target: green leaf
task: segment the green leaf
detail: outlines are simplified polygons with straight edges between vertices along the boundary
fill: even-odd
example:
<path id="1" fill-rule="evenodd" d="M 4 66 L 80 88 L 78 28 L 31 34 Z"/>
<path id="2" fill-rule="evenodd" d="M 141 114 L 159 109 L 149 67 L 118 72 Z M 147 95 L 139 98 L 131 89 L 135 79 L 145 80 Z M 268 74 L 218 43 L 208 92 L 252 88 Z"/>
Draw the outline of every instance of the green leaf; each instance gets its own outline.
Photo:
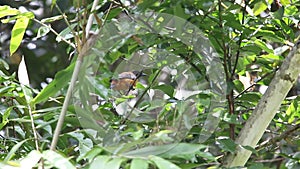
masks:
<path id="1" fill-rule="evenodd" d="M 279 19 L 279 20 L 283 19 L 284 15 L 285 11 L 284 13 L 285 9 L 285 8 L 282 7 L 280 8 L 275 12 L 273 14 L 274 18 Z"/>
<path id="2" fill-rule="evenodd" d="M 294 122 L 297 115 L 298 113 L 299 115 L 298 102 L 296 98 L 295 100 L 293 100 L 289 106 L 286 111 L 286 114 L 288 118 L 288 123 L 290 124 Z"/>
<path id="3" fill-rule="evenodd" d="M 20 169 L 20 164 L 16 161 L 10 161 L 7 163 L 0 161 L 0 168 L 3 169 Z"/>
<path id="4" fill-rule="evenodd" d="M 135 159 L 132 160 L 131 164 L 130 169 L 148 169 L 149 164 L 148 164 L 147 160 L 135 158 Z"/>
<path id="5" fill-rule="evenodd" d="M 238 120 L 238 115 L 234 114 L 225 113 L 223 119 L 225 121 L 229 123 L 236 124 L 240 124 L 240 122 Z"/>
<path id="6" fill-rule="evenodd" d="M 257 155 L 257 151 L 255 150 L 256 149 L 250 146 L 241 146 L 245 149 L 248 150 Z"/>
<path id="7" fill-rule="evenodd" d="M 114 18 L 119 15 L 122 11 L 122 9 L 120 8 L 113 8 L 109 13 L 106 19 L 108 20 L 112 20 L 110 19 Z"/>
<path id="8" fill-rule="evenodd" d="M 76 169 L 76 167 L 68 160 L 69 159 L 56 152 L 51 150 L 47 150 L 42 153 L 42 155 L 44 160 L 45 160 L 55 167 L 59 169 Z"/>
<path id="9" fill-rule="evenodd" d="M 179 143 L 173 143 L 175 144 L 162 145 L 154 146 L 150 146 L 127 152 L 123 153 L 122 155 L 126 156 L 135 157 L 147 157 L 151 155 L 161 156 L 162 157 L 167 158 L 171 158 L 175 157 L 179 158 L 190 159 L 191 157 L 190 153 L 193 156 L 199 152 L 199 150 L 206 148 L 206 146 L 201 144 L 197 144 Z M 207 156 L 205 157 L 210 157 L 210 159 L 214 159 L 215 158 L 206 154 Z"/>
<path id="10" fill-rule="evenodd" d="M 251 169 L 265 169 L 269 167 L 265 167 L 263 163 L 255 163 L 253 164 L 252 164 L 248 167 L 246 168 Z"/>
<path id="11" fill-rule="evenodd" d="M 252 92 L 248 92 L 250 93 L 246 93 L 242 95 L 242 96 L 237 99 L 240 100 L 241 100 L 249 102 L 258 102 L 261 97 L 260 94 Z"/>
<path id="12" fill-rule="evenodd" d="M 111 160 L 105 165 L 104 169 L 105 168 L 110 169 L 120 169 L 121 163 L 126 159 L 120 158 L 115 158 Z"/>
<path id="13" fill-rule="evenodd" d="M 297 14 L 298 10 L 299 9 L 295 6 L 289 6 L 285 8 L 285 14 L 291 16 L 293 16 Z"/>
<path id="14" fill-rule="evenodd" d="M 42 155 L 39 151 L 33 150 L 27 155 L 27 156 L 20 161 L 21 168 L 34 168 L 35 166 L 40 160 L 42 156 Z"/>
<path id="15" fill-rule="evenodd" d="M 5 6 L 0 6 L 0 18 L 4 17 L 5 16 L 10 16 L 20 14 L 20 11 L 14 8 L 9 7 L 11 6 L 3 5 Z"/>
<path id="16" fill-rule="evenodd" d="M 50 28 L 47 26 L 41 26 L 38 30 L 38 32 L 36 38 L 38 38 L 42 37 L 46 35 L 50 32 Z"/>
<path id="17" fill-rule="evenodd" d="M 121 163 L 126 159 L 120 158 L 112 158 L 109 156 L 97 156 L 91 164 L 89 168 L 90 169 L 119 169 L 121 165 Z"/>
<path id="18" fill-rule="evenodd" d="M 132 99 L 136 97 L 137 96 L 131 95 L 126 95 L 128 96 L 122 95 L 122 97 L 118 98 L 115 100 L 115 104 L 118 105 L 124 102 L 130 100 L 128 99 Z"/>
<path id="19" fill-rule="evenodd" d="M 168 85 L 162 84 L 164 85 L 154 86 L 153 89 L 157 89 L 162 91 L 170 97 L 173 97 L 174 91 L 174 87 L 170 85 Z"/>
<path id="20" fill-rule="evenodd" d="M 253 12 L 255 16 L 259 15 L 260 13 L 267 9 L 268 6 L 267 5 L 265 1 L 260 1 L 254 5 Z"/>
<path id="21" fill-rule="evenodd" d="M 183 163 L 179 164 L 179 167 L 183 169 L 195 169 L 202 168 L 200 167 L 204 164 L 200 164 L 188 163 Z M 210 169 L 215 169 L 218 167 L 214 168 L 213 166 L 207 168 Z"/>
<path id="22" fill-rule="evenodd" d="M 289 0 L 280 0 L 280 3 L 284 6 L 288 5 L 292 2 Z"/>
<path id="23" fill-rule="evenodd" d="M 174 9 L 174 14 L 179 17 L 186 19 L 188 19 L 190 16 L 185 13 L 185 8 L 184 10 L 182 6 L 179 2 Z"/>
<path id="24" fill-rule="evenodd" d="M 123 156 L 138 157 L 147 157 L 151 155 L 158 155 L 166 152 L 170 150 L 176 146 L 178 144 L 168 144 L 170 145 L 165 145 L 151 146 L 145 147 L 135 150 L 130 151 L 128 152 L 122 153 Z"/>
<path id="25" fill-rule="evenodd" d="M 69 26 L 59 33 L 60 34 L 56 37 L 56 41 L 58 42 L 62 41 L 62 38 L 66 40 L 74 37 L 73 33 L 72 35 L 72 30 L 70 30 L 76 27 L 76 24 L 73 24 Z"/>
<path id="26" fill-rule="evenodd" d="M 8 19 L 2 19 L 1 21 L 2 23 L 6 23 L 19 19 L 23 17 L 30 19 L 33 19 L 34 18 L 34 14 L 31 12 L 24 12 L 26 13 L 21 13 L 15 16 L 7 18 Z"/>
<path id="27" fill-rule="evenodd" d="M 51 5 L 51 11 L 56 4 L 56 0 L 52 0 Z"/>
<path id="28" fill-rule="evenodd" d="M 155 156 L 150 156 L 150 160 L 154 163 L 155 163 L 158 168 L 161 169 L 181 169 L 178 166 L 169 161 L 159 157 Z"/>
<path id="29" fill-rule="evenodd" d="M 0 125 L 0 129 L 1 131 L 3 127 L 9 122 L 8 118 L 10 115 L 11 111 L 13 108 L 14 107 L 11 107 L 7 108 L 3 114 L 1 112 L 2 117 L 2 121 Z"/>
<path id="30" fill-rule="evenodd" d="M 62 19 L 63 19 L 63 15 L 56 15 L 58 16 L 48 17 L 50 18 L 45 18 L 40 21 L 43 23 L 47 23 L 55 21 Z"/>
<path id="31" fill-rule="evenodd" d="M 264 39 L 268 41 L 272 41 L 276 42 L 285 43 L 285 39 L 276 35 L 274 31 L 268 30 L 260 29 L 256 35 L 255 33 L 255 37 L 261 37 L 261 39 Z"/>
<path id="32" fill-rule="evenodd" d="M 57 92 L 66 86 L 67 86 L 71 78 L 75 64 L 75 62 L 72 62 L 67 68 L 63 70 L 58 72 L 55 76 L 54 80 L 39 93 L 32 101 L 33 104 L 36 104 L 45 101 L 56 94 Z"/>
<path id="33" fill-rule="evenodd" d="M 259 39 L 256 39 L 254 42 L 256 45 L 265 51 L 269 53 L 273 53 L 273 49 L 270 49 L 266 44 L 266 43 Z"/>
<path id="34" fill-rule="evenodd" d="M 24 143 L 29 139 L 24 139 L 26 140 L 22 140 L 22 141 L 17 143 L 17 144 L 12 147 L 12 148 L 3 161 L 6 162 L 8 162 L 18 150 L 19 150 L 23 143 Z"/>
<path id="35" fill-rule="evenodd" d="M 21 84 L 21 87 L 25 97 L 27 103 L 30 103 L 32 99 L 32 94 L 31 89 L 30 89 L 26 86 Z"/>
<path id="36" fill-rule="evenodd" d="M 19 17 L 18 15 L 14 16 L 13 16 L 6 19 L 2 19 L 1 22 L 4 23 L 9 23 L 9 22 L 17 20 Z"/>
<path id="37" fill-rule="evenodd" d="M 92 161 L 96 156 L 100 154 L 103 150 L 101 147 L 96 147 L 98 146 L 94 147 L 89 151 L 85 153 L 81 153 L 79 157 L 78 156 L 77 161 L 79 161 L 86 158 L 87 159 L 90 161 Z"/>
<path id="38" fill-rule="evenodd" d="M 237 146 L 237 144 L 232 140 L 228 138 L 221 138 L 223 139 L 218 139 L 217 141 L 219 144 L 219 146 L 222 150 L 232 152 L 230 153 L 234 153 Z"/>
<path id="39" fill-rule="evenodd" d="M 112 158 L 110 156 L 106 156 L 102 155 L 103 156 L 98 156 L 94 159 L 90 165 L 89 169 L 100 169 L 105 168 L 105 164 L 109 162 L 108 161 Z"/>
<path id="40" fill-rule="evenodd" d="M 33 19 L 34 17 L 34 16 L 33 12 L 25 12 L 20 14 L 19 13 L 18 17 L 25 17 L 29 19 Z"/>
<path id="41" fill-rule="evenodd" d="M 241 81 L 237 79 L 238 80 L 235 80 L 233 81 L 235 88 L 239 93 L 243 91 L 244 90 L 244 86 L 242 82 Z"/>
<path id="42" fill-rule="evenodd" d="M 159 155 L 161 157 L 170 159 L 175 157 L 178 158 L 182 158 L 188 160 L 194 159 L 195 155 L 199 155 L 202 157 L 207 158 L 207 156 L 210 160 L 214 160 L 215 159 L 210 153 L 204 154 L 206 153 L 199 153 L 200 150 L 206 148 L 207 146 L 200 144 L 193 144 L 183 143 L 179 143 L 179 144 L 167 151 Z"/>
<path id="43" fill-rule="evenodd" d="M 17 50 L 20 45 L 22 40 L 27 27 L 29 22 L 29 18 L 25 17 L 18 18 L 12 30 L 12 34 L 10 44 L 10 53 L 11 55 Z"/>
<path id="44" fill-rule="evenodd" d="M 7 70 L 9 70 L 9 64 L 4 60 L 0 58 L 0 69 L 5 68 Z"/>
<path id="45" fill-rule="evenodd" d="M 268 55 L 262 55 L 260 56 L 266 59 L 275 60 L 273 61 L 278 60 L 283 60 L 283 57 L 278 55 L 270 54 L 266 54 Z"/>

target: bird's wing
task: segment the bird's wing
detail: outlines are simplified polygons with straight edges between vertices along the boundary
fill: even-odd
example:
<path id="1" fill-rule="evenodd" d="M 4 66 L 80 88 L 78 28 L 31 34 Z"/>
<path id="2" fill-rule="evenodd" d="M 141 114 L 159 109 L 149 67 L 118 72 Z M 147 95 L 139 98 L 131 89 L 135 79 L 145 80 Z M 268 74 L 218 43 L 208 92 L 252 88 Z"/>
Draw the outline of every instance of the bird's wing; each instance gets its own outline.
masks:
<path id="1" fill-rule="evenodd" d="M 130 72 L 123 72 L 119 74 L 119 79 L 136 79 L 136 75 L 134 73 Z"/>

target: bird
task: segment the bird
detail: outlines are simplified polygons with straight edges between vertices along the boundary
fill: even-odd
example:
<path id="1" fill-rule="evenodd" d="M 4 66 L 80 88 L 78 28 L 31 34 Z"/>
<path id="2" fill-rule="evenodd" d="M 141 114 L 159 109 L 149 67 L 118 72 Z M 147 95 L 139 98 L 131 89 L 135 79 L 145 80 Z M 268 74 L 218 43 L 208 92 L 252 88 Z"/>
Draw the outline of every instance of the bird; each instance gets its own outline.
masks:
<path id="1" fill-rule="evenodd" d="M 146 76 L 146 74 L 141 71 L 129 71 L 127 72 L 123 72 L 118 75 L 118 79 L 110 79 L 110 88 L 117 91 L 128 91 L 133 90 L 137 83 L 139 78 L 143 76 Z"/>

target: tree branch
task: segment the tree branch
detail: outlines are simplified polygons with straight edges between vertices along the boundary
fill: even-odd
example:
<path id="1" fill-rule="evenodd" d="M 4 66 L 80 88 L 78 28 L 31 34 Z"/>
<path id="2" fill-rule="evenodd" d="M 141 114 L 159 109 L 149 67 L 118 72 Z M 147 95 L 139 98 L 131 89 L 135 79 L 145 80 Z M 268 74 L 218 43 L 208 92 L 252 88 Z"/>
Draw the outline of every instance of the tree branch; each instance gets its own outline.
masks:
<path id="1" fill-rule="evenodd" d="M 276 74 L 274 78 L 271 82 L 266 92 L 258 104 L 250 117 L 241 131 L 236 141 L 237 144 L 242 145 L 238 146 L 234 154 L 230 154 L 225 161 L 225 166 L 229 167 L 240 166 L 244 166 L 248 160 L 252 152 L 243 148 L 242 146 L 247 146 L 255 147 L 258 142 L 261 138 L 263 134 L 279 108 L 283 100 L 295 82 L 300 72 L 299 66 L 300 64 L 300 42 L 298 41 L 288 55 L 282 64 L 279 70 Z"/>

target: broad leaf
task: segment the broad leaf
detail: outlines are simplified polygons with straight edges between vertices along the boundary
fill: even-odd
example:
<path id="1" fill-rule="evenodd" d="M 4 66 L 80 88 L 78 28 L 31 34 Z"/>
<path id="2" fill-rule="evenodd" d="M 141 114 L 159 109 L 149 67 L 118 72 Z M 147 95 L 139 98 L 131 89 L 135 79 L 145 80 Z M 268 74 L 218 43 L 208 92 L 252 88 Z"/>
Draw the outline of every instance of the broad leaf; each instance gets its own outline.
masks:
<path id="1" fill-rule="evenodd" d="M 55 167 L 59 169 L 76 169 L 76 167 L 67 159 L 69 158 L 64 157 L 60 154 L 56 152 L 51 150 L 47 150 L 42 153 L 43 159 L 45 160 Z"/>
<path id="2" fill-rule="evenodd" d="M 4 5 L 6 6 L 0 6 L 0 18 L 5 17 L 3 16 L 7 16 L 16 15 L 20 13 L 20 11 L 14 8 L 8 7 L 10 6 Z"/>
<path id="3" fill-rule="evenodd" d="M 65 69 L 57 73 L 53 81 L 40 92 L 32 101 L 35 104 L 45 101 L 56 94 L 57 94 L 57 92 L 66 86 L 69 82 L 71 78 L 75 64 L 75 62 L 72 63 L 72 64 Z"/>
<path id="4" fill-rule="evenodd" d="M 150 159 L 153 163 L 155 163 L 158 168 L 161 169 L 181 169 L 178 166 L 171 162 L 162 158 L 155 156 L 151 156 Z"/>
<path id="5" fill-rule="evenodd" d="M 148 169 L 149 164 L 148 164 L 147 160 L 135 158 L 135 159 L 132 160 L 131 164 L 130 169 Z"/>
<path id="6" fill-rule="evenodd" d="M 11 55 L 17 50 L 20 45 L 22 40 L 27 27 L 30 19 L 26 17 L 22 17 L 18 19 L 17 20 L 13 28 L 12 33 L 10 44 L 10 53 Z"/>

